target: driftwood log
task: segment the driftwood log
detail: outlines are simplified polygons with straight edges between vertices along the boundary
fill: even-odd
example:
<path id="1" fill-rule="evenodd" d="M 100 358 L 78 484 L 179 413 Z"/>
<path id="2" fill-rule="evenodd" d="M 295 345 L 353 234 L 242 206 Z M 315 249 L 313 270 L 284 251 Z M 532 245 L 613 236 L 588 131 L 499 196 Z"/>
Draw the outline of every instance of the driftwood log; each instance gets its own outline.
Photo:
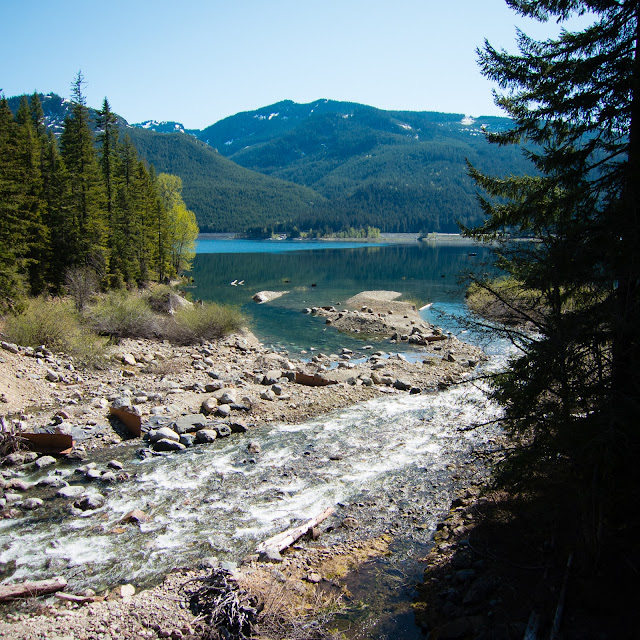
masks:
<path id="1" fill-rule="evenodd" d="M 262 554 L 268 550 L 274 550 L 280 552 L 288 547 L 304 535 L 311 529 L 333 514 L 335 510 L 333 507 L 329 507 L 320 514 L 302 524 L 274 536 L 259 544 L 255 551 Z"/>
<path id="2" fill-rule="evenodd" d="M 60 591 L 66 587 L 67 583 L 66 579 L 62 577 L 56 577 L 52 579 L 37 581 L 31 581 L 15 584 L 6 584 L 0 585 L 0 601 L 8 601 L 20 598 L 28 598 Z"/>

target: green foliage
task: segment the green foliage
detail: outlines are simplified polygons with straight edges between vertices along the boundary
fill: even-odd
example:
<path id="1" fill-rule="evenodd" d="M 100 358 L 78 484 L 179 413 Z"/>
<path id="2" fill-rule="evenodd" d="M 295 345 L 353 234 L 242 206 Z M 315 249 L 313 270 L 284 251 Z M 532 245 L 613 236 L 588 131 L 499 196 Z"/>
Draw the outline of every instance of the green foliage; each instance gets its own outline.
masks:
<path id="1" fill-rule="evenodd" d="M 183 344 L 197 344 L 203 340 L 208 341 L 217 339 L 240 329 L 244 323 L 244 318 L 236 307 L 211 303 L 205 303 L 183 307 L 176 312 L 173 318 L 173 326 L 167 328 L 166 332 L 170 340 Z"/>
<path id="2" fill-rule="evenodd" d="M 111 292 L 103 296 L 99 302 L 87 310 L 86 316 L 88 323 L 96 333 L 109 336 L 116 340 L 123 338 L 154 338 L 160 335 L 160 319 L 152 310 L 148 303 L 142 295 L 128 292 L 123 290 Z"/>
<path id="3" fill-rule="evenodd" d="M 538 316 L 533 317 L 527 295 L 515 305 L 522 316 L 532 318 L 537 335 L 507 332 L 522 351 L 495 381 L 495 396 L 505 407 L 509 426 L 527 441 L 526 469 L 538 474 L 559 457 L 581 477 L 593 498 L 595 530 L 587 532 L 597 544 L 605 511 L 605 494 L 613 501 L 637 483 L 637 454 L 640 447 L 640 376 L 637 365 L 640 354 L 640 264 L 636 256 L 640 238 L 638 166 L 640 161 L 640 93 L 637 82 L 639 62 L 637 45 L 640 25 L 637 2 L 569 2 L 510 0 L 509 4 L 519 13 L 543 20 L 553 17 L 562 20 L 574 13 L 591 12 L 594 24 L 577 33 L 563 31 L 557 39 L 539 42 L 519 34 L 519 56 L 496 50 L 488 42 L 480 53 L 481 70 L 504 91 L 496 100 L 514 119 L 513 129 L 490 136 L 490 140 L 500 145 L 519 144 L 538 172 L 537 176 L 496 178 L 472 167 L 471 175 L 486 194 L 479 201 L 487 216 L 486 223 L 470 232 L 477 237 L 499 237 L 498 263 L 525 292 L 538 292 Z M 531 238 L 534 242 L 506 242 L 504 230 Z M 614 508 L 608 514 L 617 518 Z"/>
<path id="4" fill-rule="evenodd" d="M 24 312 L 6 318 L 3 332 L 7 339 L 20 345 L 35 347 L 42 345 L 53 351 L 66 353 L 74 357 L 79 364 L 90 365 L 97 365 L 103 356 L 104 342 L 85 327 L 80 316 L 69 301 L 48 299 L 41 297 L 29 299 Z"/>
<path id="5" fill-rule="evenodd" d="M 240 231 L 263 224 L 284 222 L 288 224 L 302 214 L 310 215 L 318 203 L 324 202 L 324 198 L 312 190 L 246 170 L 223 157 L 207 145 L 186 134 L 162 134 L 135 128 L 128 131 L 139 153 L 160 172 L 168 173 L 181 177 L 183 185 L 182 196 L 187 207 L 196 213 L 197 223 L 201 231 Z"/>
<path id="6" fill-rule="evenodd" d="M 184 209 L 169 215 L 161 200 L 155 176 L 140 158 L 129 138 L 120 139 L 118 127 L 121 120 L 112 112 L 106 97 L 101 111 L 96 114 L 87 107 L 82 90 L 84 80 L 80 72 L 72 85 L 73 101 L 66 107 L 57 97 L 33 95 L 29 101 L 26 96 L 12 100 L 16 110 L 15 117 L 5 99 L 0 100 L 0 310 L 20 310 L 24 293 L 38 294 L 44 291 L 61 295 L 71 283 L 76 301 L 82 306 L 78 277 L 68 281 L 69 274 L 94 273 L 103 288 L 141 285 L 154 280 L 163 280 L 188 267 L 197 228 L 193 215 Z M 60 131 L 60 150 L 55 136 L 46 130 L 45 122 Z M 44 103 L 48 114 L 45 118 Z"/>

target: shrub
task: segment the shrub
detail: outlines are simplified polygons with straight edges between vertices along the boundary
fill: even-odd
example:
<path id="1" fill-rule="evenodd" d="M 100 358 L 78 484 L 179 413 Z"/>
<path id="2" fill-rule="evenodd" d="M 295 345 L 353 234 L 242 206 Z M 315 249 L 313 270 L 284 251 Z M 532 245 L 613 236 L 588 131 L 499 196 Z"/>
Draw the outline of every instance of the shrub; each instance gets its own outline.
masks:
<path id="1" fill-rule="evenodd" d="M 190 344 L 217 339 L 240 329 L 244 323 L 244 318 L 236 307 L 211 303 L 197 304 L 179 309 L 170 320 L 166 322 L 165 336 L 174 342 L 185 344 Z"/>
<path id="2" fill-rule="evenodd" d="M 123 291 L 114 291 L 105 296 L 87 312 L 87 319 L 94 330 L 101 335 L 107 335 L 114 339 L 127 338 L 149 338 L 158 337 L 160 330 L 160 323 L 158 319 L 142 296 Z"/>
<path id="3" fill-rule="evenodd" d="M 25 346 L 36 347 L 42 345 L 53 351 L 62 351 L 72 356 L 81 364 L 97 364 L 101 357 L 104 345 L 101 340 L 81 323 L 81 319 L 69 301 L 61 300 L 52 300 L 39 297 L 29 300 L 23 312 L 18 315 L 7 317 L 4 327 L 4 334 L 9 341 Z"/>

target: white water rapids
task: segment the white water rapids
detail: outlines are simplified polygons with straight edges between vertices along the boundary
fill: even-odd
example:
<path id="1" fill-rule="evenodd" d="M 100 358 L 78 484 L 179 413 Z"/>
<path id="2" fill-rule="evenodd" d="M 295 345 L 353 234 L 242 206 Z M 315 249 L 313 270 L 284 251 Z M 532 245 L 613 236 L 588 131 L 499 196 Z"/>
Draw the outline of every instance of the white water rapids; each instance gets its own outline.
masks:
<path id="1" fill-rule="evenodd" d="M 0 521 L 0 557 L 4 577 L 16 580 L 66 575 L 72 590 L 90 587 L 96 590 L 126 581 L 142 587 L 159 580 L 174 567 L 195 566 L 209 556 L 238 562 L 264 539 L 334 505 L 337 513 L 323 525 L 336 527 L 327 537 L 326 545 L 347 535 L 340 523 L 348 514 L 358 518 L 363 536 L 403 530 L 408 537 L 428 543 L 438 517 L 448 506 L 462 467 L 474 467 L 471 452 L 489 445 L 495 433 L 490 427 L 464 431 L 459 427 L 496 418 L 499 412 L 475 385 L 466 384 L 428 395 L 391 394 L 296 426 L 277 424 L 162 457 L 138 459 L 132 446 L 104 452 L 96 460 L 100 468 L 113 456 L 121 460 L 132 479 L 109 486 L 86 483 L 88 492 L 100 492 L 107 498 L 104 506 L 75 517 L 67 512 L 67 501 L 46 492 L 44 506 L 20 518 Z M 146 523 L 121 525 L 122 516 L 134 509 L 142 509 L 151 517 Z M 73 470 L 80 464 L 59 463 L 58 470 L 72 485 L 81 479 Z M 259 442 L 262 450 L 257 456 L 246 452 L 249 441 Z M 44 471 L 23 478 L 35 483 L 48 473 Z M 34 488 L 28 495 L 38 495 Z"/>

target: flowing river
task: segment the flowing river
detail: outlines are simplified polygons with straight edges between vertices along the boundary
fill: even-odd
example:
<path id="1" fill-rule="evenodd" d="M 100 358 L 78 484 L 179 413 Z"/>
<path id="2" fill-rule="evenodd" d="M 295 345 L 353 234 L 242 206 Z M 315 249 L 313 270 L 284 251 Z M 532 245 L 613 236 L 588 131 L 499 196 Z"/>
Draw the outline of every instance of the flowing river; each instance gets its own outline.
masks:
<path id="1" fill-rule="evenodd" d="M 350 586 L 355 602 L 368 602 L 340 620 L 348 637 L 420 637 L 407 607 L 397 607 L 393 601 L 409 602 L 413 585 L 420 577 L 420 567 L 414 559 L 427 550 L 438 519 L 447 509 L 456 490 L 487 473 L 476 453 L 492 448 L 496 433 L 491 426 L 467 431 L 460 427 L 491 420 L 499 413 L 477 385 L 462 385 L 431 394 L 385 396 L 296 426 L 275 424 L 164 457 L 138 459 L 135 446 L 123 446 L 99 453 L 91 459 L 100 465 L 116 457 L 132 479 L 101 490 L 107 499 L 103 507 L 70 518 L 61 501 L 59 513 L 47 508 L 46 517 L 33 512 L 20 519 L 0 521 L 0 562 L 4 563 L 4 572 L 15 580 L 65 574 L 73 591 L 88 587 L 95 589 L 129 581 L 139 587 L 155 583 L 174 567 L 195 566 L 212 555 L 223 561 L 238 562 L 262 540 L 334 505 L 336 524 L 348 515 L 357 519 L 366 538 L 391 532 L 393 554 L 370 564 Z M 437 312 L 463 311 L 460 298 L 449 291 L 428 310 L 430 320 L 438 323 Z M 298 351 L 313 338 L 294 331 L 293 340 L 266 327 L 274 344 Z M 142 509 L 152 517 L 138 527 L 121 527 L 120 518 L 134 509 Z M 507 350 L 494 343 L 491 358 L 483 367 L 493 369 L 502 365 Z M 337 526 L 321 540 L 326 545 L 343 540 L 347 530 Z M 65 478 L 74 484 L 76 464 L 58 465 Z M 252 456 L 246 453 L 249 441 L 259 441 L 262 453 Z M 438 318 L 450 329 L 461 332 L 454 320 Z M 23 478 L 35 483 L 46 471 Z M 296 309 L 299 324 L 309 320 Z M 260 315 L 254 317 L 254 329 L 259 329 Z M 334 335 L 330 338 L 344 343 L 344 337 Z"/>

